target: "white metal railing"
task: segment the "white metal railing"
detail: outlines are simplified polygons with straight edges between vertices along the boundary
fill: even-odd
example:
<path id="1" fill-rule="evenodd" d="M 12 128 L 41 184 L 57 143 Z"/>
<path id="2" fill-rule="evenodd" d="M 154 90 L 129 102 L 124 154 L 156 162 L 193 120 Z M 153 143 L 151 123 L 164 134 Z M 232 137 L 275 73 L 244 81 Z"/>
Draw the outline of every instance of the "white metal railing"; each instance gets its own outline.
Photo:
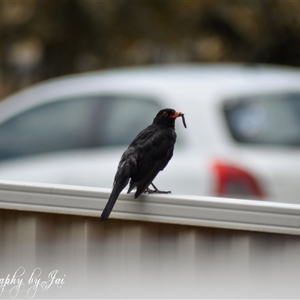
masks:
<path id="1" fill-rule="evenodd" d="M 300 235 L 300 205 L 249 200 L 195 196 L 169 195 L 144 195 L 138 199 L 134 199 L 132 194 L 121 193 L 112 213 L 111 218 L 145 221 L 186 225 L 265 232 Z M 0 181 L 0 208 L 6 209 L 57 213 L 95 217 L 99 216 L 109 196 L 110 189 L 35 183 Z"/>

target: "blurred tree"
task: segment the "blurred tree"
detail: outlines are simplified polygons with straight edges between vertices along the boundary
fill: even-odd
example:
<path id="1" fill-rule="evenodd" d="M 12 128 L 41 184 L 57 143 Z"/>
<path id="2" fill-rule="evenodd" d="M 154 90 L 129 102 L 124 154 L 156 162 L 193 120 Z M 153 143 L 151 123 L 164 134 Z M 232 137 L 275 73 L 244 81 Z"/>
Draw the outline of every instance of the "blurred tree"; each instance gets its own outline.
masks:
<path id="1" fill-rule="evenodd" d="M 300 66 L 300 1 L 245 1 L 241 0 L 229 1 L 139 1 L 124 0 L 114 1 L 0 1 L 0 97 L 32 83 L 49 78 L 66 74 L 115 67 L 163 63 L 198 62 L 224 62 L 228 61 L 284 64 Z"/>

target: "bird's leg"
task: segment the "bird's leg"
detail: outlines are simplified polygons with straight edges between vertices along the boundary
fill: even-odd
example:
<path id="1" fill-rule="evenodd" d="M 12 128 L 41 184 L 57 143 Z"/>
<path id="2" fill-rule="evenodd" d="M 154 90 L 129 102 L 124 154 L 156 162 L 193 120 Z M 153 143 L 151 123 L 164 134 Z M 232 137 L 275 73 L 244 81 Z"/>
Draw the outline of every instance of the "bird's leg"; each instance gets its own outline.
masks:
<path id="1" fill-rule="evenodd" d="M 153 190 L 148 187 L 147 188 L 145 191 L 145 193 L 154 194 L 152 193 L 157 193 L 168 194 L 172 192 L 170 191 L 162 191 L 158 190 L 158 188 L 152 183 L 150 184 L 153 186 L 154 190 Z"/>

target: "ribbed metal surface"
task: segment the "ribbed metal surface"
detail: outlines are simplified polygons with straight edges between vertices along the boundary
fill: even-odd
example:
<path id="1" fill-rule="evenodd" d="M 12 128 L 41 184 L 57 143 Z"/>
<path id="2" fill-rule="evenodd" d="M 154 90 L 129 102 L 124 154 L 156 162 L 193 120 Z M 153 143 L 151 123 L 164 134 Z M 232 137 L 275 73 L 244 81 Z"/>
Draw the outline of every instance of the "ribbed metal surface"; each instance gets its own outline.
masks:
<path id="1" fill-rule="evenodd" d="M 99 194 L 104 197 L 104 192 L 79 188 L 42 185 L 16 184 L 3 183 L 0 189 L 0 268 L 0 298 L 23 298 L 31 296 L 37 299 L 44 298 L 170 298 L 262 298 L 266 297 L 279 298 L 300 298 L 300 292 L 298 278 L 300 267 L 300 238 L 296 235 L 278 234 L 274 233 L 232 229 L 229 217 L 233 218 L 231 214 L 222 215 L 222 209 L 226 208 L 215 201 L 211 208 L 212 227 L 202 227 L 201 223 L 191 226 L 187 216 L 190 212 L 189 206 L 192 202 L 196 210 L 203 213 L 202 207 L 208 209 L 208 204 L 204 201 L 187 199 L 187 207 L 185 211 L 180 198 L 173 196 L 177 208 L 172 211 L 171 197 L 163 198 L 166 213 L 170 207 L 168 216 L 160 216 L 160 222 L 154 222 L 160 206 L 152 206 L 148 203 L 157 197 L 145 197 L 146 208 L 134 207 L 130 199 L 124 199 L 113 216 L 120 216 L 127 219 L 111 219 L 104 223 L 99 223 L 99 211 L 95 207 L 104 205 L 104 198 L 98 201 Z M 256 206 L 245 206 L 246 221 L 242 222 L 243 216 L 239 216 L 239 224 L 249 224 L 247 212 L 254 212 L 262 218 L 268 213 L 268 222 L 281 228 L 285 217 L 293 216 L 293 223 L 297 217 L 297 208 L 294 212 L 292 207 L 282 207 L 282 215 L 278 206 Z M 3 283 L 9 275 L 11 279 L 16 271 L 22 281 L 21 289 L 17 294 L 17 281 L 3 287 Z M 225 222 L 221 227 L 228 223 L 228 229 L 217 228 L 219 223 L 215 222 L 219 216 Z M 131 216 L 148 218 L 153 222 L 128 220 Z M 47 289 L 42 291 L 52 279 L 48 275 L 56 272 L 55 282 Z M 182 224 L 171 224 L 178 220 L 183 223 L 184 215 L 189 226 Z M 40 279 L 38 291 L 35 295 L 34 284 Z M 265 224 L 260 220 L 260 231 L 264 229 Z M 214 205 L 219 206 L 219 211 L 213 209 Z M 229 201 L 228 208 L 234 203 Z"/>
<path id="2" fill-rule="evenodd" d="M 112 220 L 100 225 L 98 218 L 44 213 L 0 210 L 0 245 L 0 279 L 21 267 L 25 270 L 23 287 L 17 298 L 24 298 L 32 285 L 27 282 L 34 269 L 39 268 L 44 272 L 38 277 L 45 281 L 52 270 L 58 270 L 58 277 L 65 278 L 65 283 L 59 289 L 55 284 L 45 291 L 36 293 L 35 298 L 107 298 L 145 298 L 158 297 L 187 298 L 191 297 L 208 298 L 282 297 L 287 298 L 300 296 L 298 277 L 300 266 L 300 239 L 296 236 L 217 229 L 207 229 L 199 227 L 119 220 Z M 14 285 L 5 288 L 2 298 L 9 298 L 8 292 Z"/>

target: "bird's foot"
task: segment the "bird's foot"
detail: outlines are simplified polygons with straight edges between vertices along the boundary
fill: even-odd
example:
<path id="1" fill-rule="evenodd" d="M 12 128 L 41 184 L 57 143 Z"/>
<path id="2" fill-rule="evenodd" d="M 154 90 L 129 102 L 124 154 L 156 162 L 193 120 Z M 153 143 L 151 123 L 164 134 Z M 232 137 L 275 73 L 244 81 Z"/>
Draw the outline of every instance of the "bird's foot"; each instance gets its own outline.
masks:
<path id="1" fill-rule="evenodd" d="M 148 187 L 145 191 L 144 193 L 153 194 L 155 193 L 160 194 L 168 194 L 172 192 L 170 191 L 162 191 L 158 190 L 158 189 L 152 182 L 151 185 L 152 185 L 154 189 L 153 190 Z"/>
<path id="2" fill-rule="evenodd" d="M 158 194 L 168 194 L 172 192 L 170 191 L 163 191 L 152 189 L 147 188 L 144 193 L 153 194 L 157 193 Z"/>

